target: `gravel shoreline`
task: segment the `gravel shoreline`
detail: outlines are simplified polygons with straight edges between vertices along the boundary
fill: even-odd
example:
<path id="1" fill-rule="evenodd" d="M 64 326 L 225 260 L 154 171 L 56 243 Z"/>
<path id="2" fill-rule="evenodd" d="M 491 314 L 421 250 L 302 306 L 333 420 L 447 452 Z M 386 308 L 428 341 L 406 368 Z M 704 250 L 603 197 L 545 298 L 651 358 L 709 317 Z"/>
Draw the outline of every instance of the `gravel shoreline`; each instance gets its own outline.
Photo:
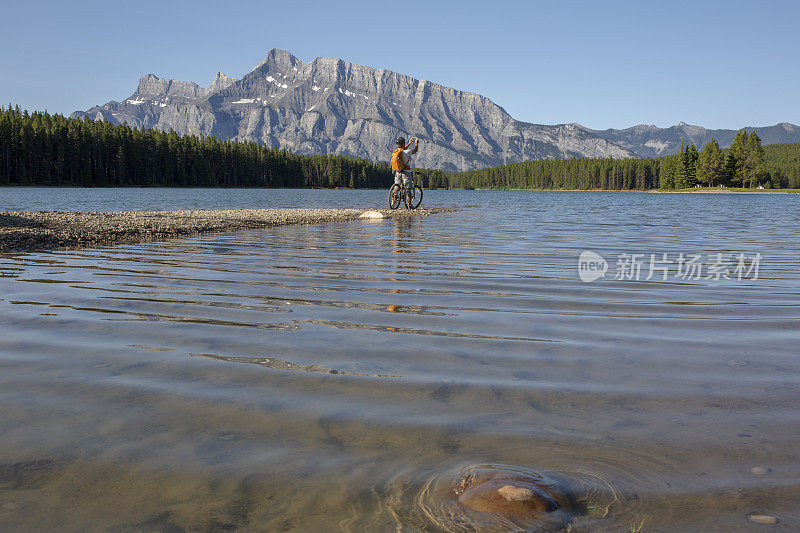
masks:
<path id="1" fill-rule="evenodd" d="M 345 221 L 359 219 L 366 210 L 362 209 L 244 209 L 240 210 L 209 210 L 101 213 L 97 212 L 0 212 L 0 252 L 34 252 L 47 250 L 79 248 L 156 241 L 206 233 L 295 224 L 310 224 Z M 407 218 L 454 210 L 446 208 L 425 208 L 411 211 L 381 209 L 368 211 L 374 214 L 378 212 L 386 218 Z"/>

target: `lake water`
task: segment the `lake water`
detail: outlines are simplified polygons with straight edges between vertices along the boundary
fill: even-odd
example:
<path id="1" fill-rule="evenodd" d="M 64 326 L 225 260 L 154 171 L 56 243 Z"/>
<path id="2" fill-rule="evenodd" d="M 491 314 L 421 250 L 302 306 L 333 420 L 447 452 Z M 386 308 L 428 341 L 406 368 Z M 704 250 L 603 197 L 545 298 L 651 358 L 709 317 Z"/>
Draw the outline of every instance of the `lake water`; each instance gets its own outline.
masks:
<path id="1" fill-rule="evenodd" d="M 800 358 L 799 196 L 691 195 L 597 192 L 544 192 L 426 191 L 425 205 L 464 206 L 460 211 L 404 220 L 363 221 L 260 229 L 135 245 L 36 254 L 0 255 L 0 530 L 119 531 L 505 531 L 513 528 L 550 531 L 627 531 L 644 521 L 643 531 L 800 531 Z M 0 189 L 0 210 L 135 210 L 205 208 L 384 206 L 385 191 Z M 451 490 L 462 470 L 484 465 L 541 474 L 560 486 L 562 512 L 540 521 L 519 523 L 462 508 Z M 577 260 L 583 251 L 593 251 L 609 262 L 605 278 L 581 282 Z M 680 254 L 702 268 L 701 276 L 677 274 Z M 751 513 L 778 517 L 777 527 L 750 523 Z M 627 269 L 626 254 L 641 254 L 640 270 Z"/>

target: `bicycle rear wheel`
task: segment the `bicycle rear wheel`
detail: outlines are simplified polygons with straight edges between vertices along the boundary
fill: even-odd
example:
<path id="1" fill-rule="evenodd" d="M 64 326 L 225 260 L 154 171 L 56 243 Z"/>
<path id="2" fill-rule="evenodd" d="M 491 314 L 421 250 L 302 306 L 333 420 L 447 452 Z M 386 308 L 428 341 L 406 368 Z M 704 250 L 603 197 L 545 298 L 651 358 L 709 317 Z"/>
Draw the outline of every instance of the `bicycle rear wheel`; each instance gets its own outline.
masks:
<path id="1" fill-rule="evenodd" d="M 402 199 L 402 191 L 400 185 L 394 184 L 390 189 L 389 193 L 388 202 L 390 209 L 397 209 L 399 206 Z"/>

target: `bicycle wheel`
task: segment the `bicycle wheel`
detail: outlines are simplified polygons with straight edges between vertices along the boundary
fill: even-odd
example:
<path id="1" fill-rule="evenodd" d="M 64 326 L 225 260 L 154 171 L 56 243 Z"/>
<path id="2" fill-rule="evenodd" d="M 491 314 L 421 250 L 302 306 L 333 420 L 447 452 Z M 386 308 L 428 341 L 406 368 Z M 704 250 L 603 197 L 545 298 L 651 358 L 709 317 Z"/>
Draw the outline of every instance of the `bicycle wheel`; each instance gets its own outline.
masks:
<path id="1" fill-rule="evenodd" d="M 389 193 L 388 202 L 390 209 L 397 209 L 399 206 L 402 199 L 402 191 L 400 185 L 394 184 L 390 189 Z"/>
<path id="2" fill-rule="evenodd" d="M 414 209 L 418 208 L 421 203 L 423 196 L 423 190 L 419 185 L 415 185 L 411 193 L 410 204 L 407 196 L 405 200 L 408 208 Z"/>

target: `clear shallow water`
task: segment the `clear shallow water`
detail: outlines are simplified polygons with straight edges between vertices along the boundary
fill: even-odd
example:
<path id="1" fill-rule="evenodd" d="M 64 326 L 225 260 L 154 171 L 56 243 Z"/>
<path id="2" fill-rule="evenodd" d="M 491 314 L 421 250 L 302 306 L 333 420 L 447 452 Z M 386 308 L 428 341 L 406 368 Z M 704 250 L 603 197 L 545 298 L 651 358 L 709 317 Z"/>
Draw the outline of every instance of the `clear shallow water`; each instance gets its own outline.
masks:
<path id="1" fill-rule="evenodd" d="M 192 188 L 102 188 L 95 189 L 26 187 L 0 187 L 0 211 L 87 211 L 94 212 L 211 209 L 252 209 L 282 207 L 317 207 L 321 208 L 382 207 L 387 203 L 388 190 L 308 189 L 226 189 Z M 426 191 L 424 197 L 425 205 L 437 204 L 447 198 L 448 191 Z"/>
<path id="2" fill-rule="evenodd" d="M 762 513 L 780 517 L 779 530 L 799 530 L 800 461 L 798 408 L 800 288 L 798 231 L 798 196 L 666 195 L 623 193 L 466 192 L 429 191 L 425 204 L 480 206 L 407 221 L 368 221 L 274 228 L 104 249 L 2 256 L 0 266 L 0 529 L 197 530 L 509 530 L 507 521 L 461 509 L 450 490 L 461 469 L 489 463 L 539 473 L 560 484 L 569 513 L 538 525 L 542 530 L 619 531 L 645 520 L 645 531 L 757 531 L 747 514 Z M 735 280 L 578 280 L 577 259 L 587 249 L 612 260 L 618 253 L 761 253 L 759 279 Z M 140 189 L 118 203 L 84 190 L 86 210 L 253 207 L 221 191 L 177 190 L 169 203 Z M 302 196 L 306 206 L 383 205 L 383 191 L 262 191 L 264 207 L 291 206 Z M 40 188 L 35 195 L 46 209 L 68 209 L 59 193 Z M 34 209 L 23 203 L 2 209 Z"/>

